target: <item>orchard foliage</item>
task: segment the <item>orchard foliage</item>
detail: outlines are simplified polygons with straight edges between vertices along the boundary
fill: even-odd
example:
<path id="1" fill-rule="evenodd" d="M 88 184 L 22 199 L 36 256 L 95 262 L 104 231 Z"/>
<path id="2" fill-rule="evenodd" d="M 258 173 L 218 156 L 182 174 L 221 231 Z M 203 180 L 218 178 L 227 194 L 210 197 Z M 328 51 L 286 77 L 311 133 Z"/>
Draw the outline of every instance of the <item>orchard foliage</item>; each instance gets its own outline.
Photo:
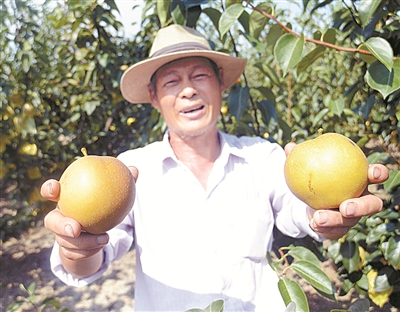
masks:
<path id="1" fill-rule="evenodd" d="M 39 194 L 40 185 L 48 178 L 59 178 L 68 164 L 80 155 L 80 149 L 85 146 L 90 154 L 116 155 L 127 149 L 141 146 L 161 138 L 166 124 L 149 104 L 131 105 L 120 96 L 119 83 L 123 71 L 130 65 L 146 57 L 157 30 L 171 23 L 185 24 L 205 34 L 215 49 L 249 59 L 244 75 L 224 96 L 219 127 L 230 134 L 262 136 L 283 145 L 290 141 L 298 142 L 315 137 L 318 129 L 344 134 L 362 147 L 370 162 L 386 164 L 390 170 L 390 179 L 377 189 L 384 194 L 386 211 L 362 220 L 353 231 L 332 245 L 329 252 L 338 264 L 347 287 L 342 293 L 353 287 L 374 297 L 373 292 L 381 292 L 380 300 L 398 306 L 400 278 L 399 273 L 400 234 L 399 213 L 400 191 L 399 152 L 400 104 L 400 0 L 372 1 L 368 0 L 336 1 L 303 0 L 297 17 L 277 8 L 273 1 L 207 0 L 170 0 L 160 1 L 144 0 L 140 31 L 132 38 L 125 38 L 115 0 L 45 1 L 40 7 L 33 1 L 12 0 L 3 2 L 0 8 L 1 58 L 0 72 L 1 130 L 0 148 L 1 206 L 0 239 L 5 240 L 34 225 L 46 211 L 54 206 L 43 201 Z M 291 286 L 282 278 L 280 287 Z M 304 270 L 299 263 L 293 269 Z"/>

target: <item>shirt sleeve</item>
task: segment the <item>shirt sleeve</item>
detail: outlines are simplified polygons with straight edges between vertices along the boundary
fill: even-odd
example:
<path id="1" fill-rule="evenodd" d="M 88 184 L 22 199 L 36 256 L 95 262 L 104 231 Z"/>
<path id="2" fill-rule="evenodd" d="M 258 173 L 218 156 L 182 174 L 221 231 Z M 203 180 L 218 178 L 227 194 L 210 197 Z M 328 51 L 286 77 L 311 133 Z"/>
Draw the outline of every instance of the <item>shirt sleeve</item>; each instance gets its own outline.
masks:
<path id="1" fill-rule="evenodd" d="M 323 240 L 317 233 L 313 231 L 309 225 L 308 213 L 308 209 L 307 205 L 296 197 L 290 190 L 287 185 L 284 174 L 285 153 L 281 147 L 275 146 L 269 157 L 269 164 L 273 164 L 273 167 L 269 167 L 269 173 L 273 172 L 273 180 L 274 185 L 270 187 L 274 190 L 270 199 L 274 210 L 275 219 L 275 223 L 278 229 L 285 235 L 295 238 L 299 238 L 307 236 L 307 235 L 318 241 Z"/>
<path id="2" fill-rule="evenodd" d="M 50 258 L 50 264 L 53 274 L 66 284 L 70 286 L 80 287 L 85 286 L 93 282 L 102 276 L 102 275 L 108 268 L 111 262 L 119 259 L 129 251 L 132 245 L 134 239 L 133 230 L 133 211 L 131 211 L 119 225 L 107 232 L 109 235 L 109 242 L 103 249 L 103 262 L 99 270 L 92 275 L 84 278 L 76 278 L 66 271 L 63 267 L 59 253 L 59 246 L 57 242 L 54 244 Z"/>

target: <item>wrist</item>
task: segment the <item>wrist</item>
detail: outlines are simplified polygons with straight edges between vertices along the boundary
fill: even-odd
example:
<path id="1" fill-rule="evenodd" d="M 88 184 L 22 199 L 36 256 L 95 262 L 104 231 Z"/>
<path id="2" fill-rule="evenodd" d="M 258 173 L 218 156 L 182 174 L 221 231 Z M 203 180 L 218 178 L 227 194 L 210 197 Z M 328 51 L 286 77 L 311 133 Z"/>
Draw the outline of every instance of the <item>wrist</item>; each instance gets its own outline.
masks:
<path id="1" fill-rule="evenodd" d="M 67 259 L 60 248 L 60 256 L 64 269 L 75 278 L 84 278 L 94 274 L 100 269 L 103 263 L 103 251 L 102 249 L 96 253 L 86 258 L 75 260 Z"/>

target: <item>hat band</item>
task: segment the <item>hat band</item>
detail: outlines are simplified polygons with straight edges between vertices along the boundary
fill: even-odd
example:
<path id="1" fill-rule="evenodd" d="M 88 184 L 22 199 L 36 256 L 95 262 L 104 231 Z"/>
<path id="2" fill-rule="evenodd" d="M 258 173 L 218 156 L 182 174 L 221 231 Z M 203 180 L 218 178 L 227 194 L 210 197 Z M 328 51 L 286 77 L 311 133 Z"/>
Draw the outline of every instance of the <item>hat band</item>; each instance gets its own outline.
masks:
<path id="1" fill-rule="evenodd" d="M 180 43 L 163 48 L 152 54 L 150 58 L 156 57 L 159 56 L 178 52 L 194 50 L 212 50 L 206 46 L 205 45 L 193 42 L 189 43 L 185 42 L 181 43 Z"/>

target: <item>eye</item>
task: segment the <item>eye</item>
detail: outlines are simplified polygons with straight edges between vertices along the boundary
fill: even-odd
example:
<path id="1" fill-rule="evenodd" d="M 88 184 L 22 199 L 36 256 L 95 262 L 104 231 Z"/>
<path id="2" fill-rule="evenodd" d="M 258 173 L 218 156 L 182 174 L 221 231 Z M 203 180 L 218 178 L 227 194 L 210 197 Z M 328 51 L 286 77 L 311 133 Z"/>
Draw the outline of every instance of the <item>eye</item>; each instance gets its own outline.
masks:
<path id="1" fill-rule="evenodd" d="M 204 79 L 209 77 L 210 76 L 209 73 L 205 72 L 200 72 L 196 74 L 195 74 L 194 78 L 197 79 Z"/>
<path id="2" fill-rule="evenodd" d="M 172 86 L 176 84 L 177 82 L 177 80 L 167 80 L 164 84 L 165 87 Z"/>

